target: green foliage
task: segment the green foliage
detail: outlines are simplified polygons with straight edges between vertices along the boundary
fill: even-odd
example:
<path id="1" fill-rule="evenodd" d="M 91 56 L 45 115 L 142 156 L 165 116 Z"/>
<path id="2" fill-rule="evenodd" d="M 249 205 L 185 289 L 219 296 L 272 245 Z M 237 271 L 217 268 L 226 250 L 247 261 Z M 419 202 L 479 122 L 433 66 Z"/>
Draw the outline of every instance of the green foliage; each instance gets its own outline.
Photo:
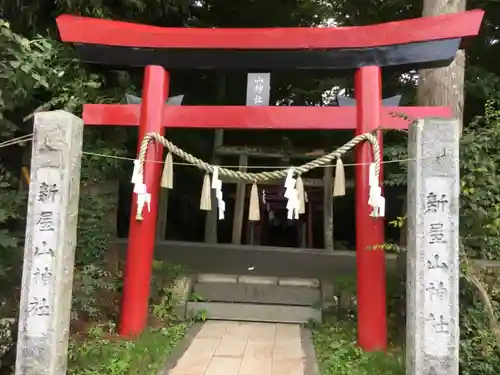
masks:
<path id="1" fill-rule="evenodd" d="M 203 322 L 207 320 L 208 312 L 207 310 L 203 309 L 198 311 L 192 316 L 189 318 L 196 322 Z"/>
<path id="2" fill-rule="evenodd" d="M 121 273 L 115 274 L 96 264 L 90 264 L 79 267 L 75 273 L 73 287 L 73 299 L 72 304 L 73 318 L 85 321 L 109 321 L 117 318 L 118 314 L 117 306 L 120 306 L 119 293 L 121 286 Z"/>
<path id="3" fill-rule="evenodd" d="M 105 255 L 116 236 L 117 225 L 116 221 L 118 201 L 118 185 L 120 168 L 123 167 L 123 162 L 116 158 L 96 156 L 85 154 L 82 160 L 79 215 L 77 254 L 75 261 L 78 266 L 96 262 L 102 264 Z M 84 137 L 84 151 L 113 156 L 125 155 L 124 146 L 125 138 L 112 140 L 106 139 L 112 136 L 111 131 L 101 130 L 96 135 L 97 131 L 87 132 Z M 114 131 L 115 136 L 120 136 L 120 132 Z M 114 143 L 118 146 L 110 147 Z"/>
<path id="4" fill-rule="evenodd" d="M 70 47 L 54 40 L 39 36 L 29 40 L 13 32 L 8 22 L 0 19 L 0 54 L 2 58 L 0 65 L 1 98 L 0 107 L 2 131 L 8 130 L 12 131 L 21 128 L 23 118 L 35 111 L 57 108 L 64 109 L 70 112 L 78 112 L 83 102 L 91 100 L 95 101 L 102 96 L 102 77 L 97 74 L 88 73 L 83 68 Z"/>
<path id="5" fill-rule="evenodd" d="M 188 328 L 187 324 L 178 324 L 157 329 L 147 329 L 136 341 L 126 341 L 111 335 L 106 335 L 107 327 L 99 327 L 91 332 L 92 336 L 83 340 L 77 337 L 71 341 L 69 351 L 68 374 L 73 375 L 120 375 L 135 374 L 154 375 L 158 373 L 166 357 L 184 336 Z"/>
<path id="6" fill-rule="evenodd" d="M 407 149 L 407 137 L 398 136 L 397 138 L 386 139 L 390 137 L 385 137 L 384 142 L 384 161 L 390 161 L 391 163 L 384 164 L 384 186 L 391 187 L 406 187 L 407 181 L 407 160 L 408 156 Z M 395 160 L 402 160 L 396 164 Z"/>
<path id="7" fill-rule="evenodd" d="M 71 48 L 51 39 L 38 36 L 29 40 L 13 32 L 7 22 L 0 19 L 0 141 L 12 138 L 15 134 L 32 133 L 30 117 L 33 112 L 56 109 L 63 109 L 78 114 L 83 102 L 102 102 L 121 94 L 120 87 L 110 90 L 103 89 L 103 76 L 86 71 L 75 57 Z M 73 305 L 73 318 L 88 320 L 114 319 L 117 315 L 119 280 L 120 274 L 112 274 L 103 267 L 102 260 L 116 229 L 109 221 L 108 213 L 117 205 L 117 193 L 99 194 L 95 186 L 106 173 L 109 177 L 117 176 L 119 167 L 115 159 L 84 157 L 82 161 L 82 178 L 79 226 L 79 236 Z M 19 192 L 17 179 L 12 176 L 18 167 L 1 163 L 0 168 L 0 199 L 3 203 L 0 209 L 0 283 L 2 290 L 18 283 L 22 256 L 21 239 L 24 235 L 24 225 L 26 190 Z M 103 154 L 121 155 L 124 144 L 118 149 L 111 147 L 124 140 L 123 132 L 109 132 L 91 129 L 85 131 L 84 149 Z M 8 304 L 2 304 L 2 315 L 16 317 L 17 297 Z M 11 347 L 13 342 L 5 342 L 5 347 Z"/>
<path id="8" fill-rule="evenodd" d="M 500 164 L 500 111 L 493 102 L 488 102 L 485 109 L 485 114 L 476 118 L 465 131 L 461 144 L 461 215 L 460 219 L 462 242 L 469 257 L 500 260 L 500 172 L 498 168 Z"/>
<path id="9" fill-rule="evenodd" d="M 182 275 L 182 267 L 178 266 L 172 266 L 166 263 L 158 261 L 153 261 L 153 272 L 151 293 L 150 297 L 151 303 L 151 312 L 155 319 L 161 322 L 167 322 L 173 319 L 177 319 L 174 309 L 180 301 L 176 300 L 180 297 L 175 294 L 173 282 Z"/>
<path id="10" fill-rule="evenodd" d="M 104 263 L 104 254 L 109 248 L 112 240 L 114 240 L 114 234 L 116 229 L 112 228 L 113 223 L 107 220 L 106 213 L 112 210 L 116 205 L 116 195 L 111 197 L 111 194 L 104 194 L 97 196 L 86 191 L 85 188 L 91 184 L 86 181 L 82 181 L 82 191 L 79 210 L 78 243 L 75 258 L 75 265 L 82 266 L 96 262 L 100 264 Z"/>
<path id="11" fill-rule="evenodd" d="M 488 319 L 488 314 L 485 310 L 484 300 L 479 299 L 479 290 L 464 278 L 462 278 L 460 292 L 460 307 L 461 311 L 460 318 L 460 365 L 461 375 L 477 375 L 475 374 L 493 375 L 498 374 L 500 370 L 500 335 L 493 330 Z M 498 270 L 495 272 L 484 272 L 480 274 L 480 280 L 488 292 L 488 297 L 491 301 L 493 305 L 496 321 L 500 322 L 500 287 L 498 284 L 498 279 L 500 272 Z"/>
<path id="12" fill-rule="evenodd" d="M 484 115 L 477 116 L 465 130 L 461 144 L 461 208 L 460 225 L 461 243 L 463 247 L 463 257 L 500 260 L 500 175 L 498 168 L 500 157 L 500 111 L 496 101 L 488 101 L 485 107 Z M 461 280 L 460 298 L 461 316 L 461 355 L 460 359 L 461 373 L 465 375 L 480 374 L 490 375 L 497 374 L 500 370 L 500 333 L 498 327 L 500 320 L 500 287 L 498 283 L 499 271 L 475 271 L 468 262 L 463 261 L 463 276 Z"/>
<path id="13" fill-rule="evenodd" d="M 14 318 L 0 318 L 0 367 L 2 363 L 2 358 L 11 350 L 15 332 L 16 326 L 16 322 Z"/>
<path id="14" fill-rule="evenodd" d="M 73 307 L 73 317 L 84 322 L 103 322 L 116 321 L 119 314 L 123 275 L 121 271 L 111 272 L 98 263 L 91 263 L 78 268 L 74 278 Z M 181 267 L 158 261 L 154 261 L 151 281 L 150 312 L 156 323 L 165 324 L 178 319 L 174 312 L 174 308 L 179 302 L 174 290 L 176 280 L 182 276 L 183 272 Z"/>
<path id="15" fill-rule="evenodd" d="M 102 91 L 102 77 L 97 74 L 87 73 L 76 58 L 70 48 L 54 40 L 38 36 L 31 41 L 13 32 L 7 22 L 0 20 L 0 139 L 10 139 L 16 131 L 31 133 L 30 122 L 24 122 L 31 117 L 33 112 L 57 108 L 61 108 L 74 113 L 78 113 L 83 102 L 101 102 L 106 100 L 106 91 Z M 17 190 L 16 181 L 9 177 L 6 169 L 0 170 L 2 183 L 4 188 L 0 190 L 0 200 L 9 204 L 21 201 L 12 197 L 13 190 Z M 101 162 L 99 166 L 89 163 L 84 160 L 83 179 L 89 174 L 87 164 L 92 164 L 94 172 L 89 173 L 95 180 L 96 172 L 99 168 L 101 173 L 109 172 L 108 161 Z M 8 235 L 0 244 L 15 244 L 16 236 Z M 8 216 L 3 221 L 20 219 L 13 216 L 17 210 L 8 210 Z M 86 141 L 98 138 L 97 143 L 102 143 L 101 139 L 95 136 L 89 137 L 86 130 Z M 107 93 L 112 96 L 113 92 Z M 95 226 L 95 222 L 90 225 Z"/>
<path id="16" fill-rule="evenodd" d="M 80 318 L 84 318 L 84 313 L 87 320 L 106 322 L 103 324 L 92 324 L 86 332 L 86 336 L 75 335 L 70 343 L 68 373 L 75 375 L 85 375 L 100 374 L 121 375 L 139 373 L 156 374 L 167 356 L 187 331 L 188 325 L 178 321 L 173 309 L 177 302 L 173 290 L 173 281 L 181 275 L 182 269 L 177 266 L 172 266 L 162 262 L 155 262 L 153 268 L 150 308 L 152 314 L 154 327 L 148 329 L 135 341 L 126 341 L 116 336 L 115 325 L 110 318 L 115 320 L 119 304 L 117 291 L 121 288 L 120 278 L 94 265 L 86 266 L 78 272 L 75 281 L 74 313 Z"/>
<path id="17" fill-rule="evenodd" d="M 0 167 L 0 188 L 2 200 L 2 204 L 0 208 L 0 291 L 4 288 L 12 286 L 12 280 L 8 280 L 14 264 L 19 264 L 20 259 L 19 248 L 19 239 L 11 234 L 12 228 L 15 227 L 15 221 L 23 218 L 24 213 L 25 201 L 24 196 L 20 194 L 17 190 L 11 187 L 11 183 L 16 180 L 1 164 Z"/>
<path id="18" fill-rule="evenodd" d="M 23 252 L 20 246 L 19 237 L 15 235 L 17 221 L 23 217 L 25 210 L 25 197 L 19 193 L 17 189 L 12 188 L 11 184 L 15 179 L 0 163 L 0 200 L 2 203 L 0 207 L 0 369 L 3 362 L 3 358 L 11 353 L 17 329 L 17 310 L 15 305 L 19 299 L 13 297 L 12 289 L 18 287 Z"/>
<path id="19" fill-rule="evenodd" d="M 0 55 L 2 59 L 0 64 L 0 139 L 10 139 L 15 132 L 31 133 L 31 121 L 25 122 L 34 112 L 59 108 L 78 114 L 83 102 L 104 102 L 122 94 L 120 87 L 105 91 L 102 76 L 85 70 L 73 53 L 72 49 L 52 39 L 39 36 L 29 40 L 13 32 L 7 22 L 0 20 Z M 84 157 L 82 161 L 82 171 L 81 202 L 79 222 L 79 239 L 76 259 L 79 266 L 103 258 L 103 254 L 109 247 L 109 241 L 114 235 L 113 223 L 109 223 L 108 213 L 117 206 L 117 192 L 109 191 L 103 194 L 95 185 L 103 180 L 103 174 L 112 178 L 118 175 L 119 165 L 115 159 L 91 157 Z M 2 167 L 0 171 L 0 200 L 6 203 L 0 210 L 0 225 L 7 224 L 6 229 L 0 229 L 0 248 L 15 248 L 18 253 L 18 236 L 24 236 L 24 231 L 11 230 L 24 215 L 19 209 L 24 207 L 25 196 L 26 192 L 18 193 L 17 182 L 6 168 Z M 102 154 L 121 155 L 125 138 L 120 131 L 86 130 L 84 137 L 84 149 Z M 81 276 L 77 273 L 76 280 L 95 281 L 95 267 L 83 267 Z M 12 265 L 11 261 L 0 262 L 0 272 L 3 265 Z M 80 304 L 92 311 L 92 304 Z M 95 285 L 91 282 L 88 286 L 91 290 Z M 117 144 L 122 148 L 111 147 Z"/>
<path id="20" fill-rule="evenodd" d="M 351 320 L 331 318 L 324 323 L 313 328 L 313 338 L 317 357 L 320 367 L 321 375 L 404 375 L 404 361 L 401 348 L 394 347 L 390 348 L 386 354 L 380 353 L 364 353 L 360 348 L 356 346 L 356 330 L 355 321 Z"/>

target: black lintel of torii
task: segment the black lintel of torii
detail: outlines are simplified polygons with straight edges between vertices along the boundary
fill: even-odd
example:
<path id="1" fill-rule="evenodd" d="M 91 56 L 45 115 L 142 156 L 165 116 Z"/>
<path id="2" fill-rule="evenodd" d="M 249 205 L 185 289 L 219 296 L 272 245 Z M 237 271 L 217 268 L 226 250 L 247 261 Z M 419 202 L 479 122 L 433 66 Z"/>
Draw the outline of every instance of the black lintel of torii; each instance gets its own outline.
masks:
<path id="1" fill-rule="evenodd" d="M 182 105 L 182 102 L 184 98 L 184 95 L 179 95 L 170 97 L 166 100 L 166 104 L 174 106 L 178 106 Z M 126 104 L 141 104 L 142 100 L 142 98 L 131 94 L 125 94 L 125 100 Z"/>
<path id="2" fill-rule="evenodd" d="M 387 107 L 396 107 L 400 105 L 400 102 L 402 98 L 402 95 L 398 95 L 388 98 L 382 100 L 382 106 Z M 356 100 L 353 98 L 342 96 L 337 96 L 337 100 L 338 106 L 356 106 Z"/>

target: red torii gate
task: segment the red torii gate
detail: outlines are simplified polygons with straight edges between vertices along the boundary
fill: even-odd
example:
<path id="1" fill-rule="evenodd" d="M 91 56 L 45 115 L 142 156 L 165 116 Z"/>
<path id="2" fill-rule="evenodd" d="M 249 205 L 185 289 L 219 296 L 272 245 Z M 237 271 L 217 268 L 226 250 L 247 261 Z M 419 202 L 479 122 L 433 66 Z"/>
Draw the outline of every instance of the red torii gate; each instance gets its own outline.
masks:
<path id="1" fill-rule="evenodd" d="M 381 67 L 402 66 L 405 70 L 447 66 L 453 59 L 464 38 L 477 36 L 484 13 L 480 10 L 359 27 L 327 28 L 278 28 L 244 29 L 164 28 L 114 21 L 64 15 L 56 19 L 62 41 L 74 43 L 84 62 L 146 67 L 141 105 L 89 104 L 84 105 L 83 118 L 86 125 L 139 126 L 139 143 L 147 132 L 162 132 L 164 127 L 247 129 L 352 129 L 359 134 L 382 128 L 406 129 L 409 121 L 392 116 L 391 112 L 400 112 L 414 118 L 434 116 L 451 117 L 451 110 L 446 107 L 381 107 Z M 356 107 L 319 107 L 171 106 L 165 105 L 169 89 L 169 74 L 164 68 L 199 68 L 278 69 L 326 69 L 355 70 L 355 87 Z M 384 219 L 370 217 L 368 177 L 368 163 L 372 162 L 371 148 L 364 143 L 356 152 L 356 201 L 356 245 L 358 313 L 358 344 L 366 350 L 386 349 L 386 309 L 385 260 L 383 250 L 368 250 L 372 246 L 384 243 Z M 151 212 L 141 221 L 135 221 L 135 196 L 132 211 L 124 284 L 124 291 L 120 331 L 123 336 L 140 333 L 146 324 L 157 215 L 161 162 L 145 165 L 144 180 L 151 192 Z M 151 146 L 145 159 L 162 161 L 162 150 Z"/>

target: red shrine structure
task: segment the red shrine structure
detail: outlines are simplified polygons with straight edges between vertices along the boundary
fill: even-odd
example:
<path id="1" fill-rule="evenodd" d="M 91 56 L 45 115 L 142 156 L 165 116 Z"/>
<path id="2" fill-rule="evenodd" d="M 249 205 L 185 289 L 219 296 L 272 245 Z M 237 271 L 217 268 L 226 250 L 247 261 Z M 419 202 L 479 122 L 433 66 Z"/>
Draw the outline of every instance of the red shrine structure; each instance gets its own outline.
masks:
<path id="1" fill-rule="evenodd" d="M 85 104 L 82 116 L 86 125 L 139 126 L 139 142 L 147 132 L 163 132 L 163 128 L 282 129 L 334 130 L 351 128 L 357 134 L 375 131 L 380 128 L 407 129 L 409 121 L 390 115 L 394 112 L 404 113 L 412 119 L 431 116 L 452 117 L 451 109 L 446 107 L 381 107 L 381 68 L 397 68 L 403 70 L 442 67 L 449 65 L 466 40 L 478 34 L 484 12 L 480 10 L 359 27 L 321 28 L 271 28 L 249 29 L 187 28 L 163 28 L 108 20 L 62 15 L 56 19 L 62 41 L 73 43 L 83 62 L 140 67 L 145 67 L 142 103 L 134 105 L 110 104 Z M 169 90 L 169 69 L 239 69 L 243 70 L 324 69 L 351 71 L 355 74 L 356 107 L 290 107 L 272 106 L 264 107 L 230 106 L 169 106 L 165 104 Z M 363 144 L 356 149 L 355 193 L 358 320 L 358 344 L 366 350 L 385 349 L 387 340 L 385 262 L 383 250 L 369 248 L 384 243 L 384 218 L 370 218 L 368 175 L 368 164 L 373 161 L 369 144 Z M 135 196 L 132 208 L 126 265 L 120 331 L 123 336 L 140 333 L 146 325 L 162 164 L 150 163 L 145 166 L 144 179 L 151 193 L 151 210 L 142 221 L 135 221 Z M 162 161 L 162 148 L 149 147 L 146 159 Z M 379 142 L 382 150 L 382 139 L 379 132 Z"/>

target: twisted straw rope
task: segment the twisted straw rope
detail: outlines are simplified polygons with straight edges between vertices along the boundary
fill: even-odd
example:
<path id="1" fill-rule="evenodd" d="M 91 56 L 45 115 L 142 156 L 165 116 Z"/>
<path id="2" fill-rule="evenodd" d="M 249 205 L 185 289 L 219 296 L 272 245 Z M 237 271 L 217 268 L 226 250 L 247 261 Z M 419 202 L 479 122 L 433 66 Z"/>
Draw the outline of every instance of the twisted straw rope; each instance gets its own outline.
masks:
<path id="1" fill-rule="evenodd" d="M 357 136 L 336 150 L 328 154 L 297 167 L 289 167 L 300 175 L 318 167 L 329 164 L 335 159 L 339 158 L 357 145 L 363 141 L 367 141 L 372 145 L 375 167 L 375 176 L 377 181 L 380 173 L 380 148 L 376 137 L 370 133 L 365 133 Z M 164 146 L 168 151 L 200 169 L 210 173 L 214 172 L 214 166 L 199 159 L 181 149 L 169 141 L 164 137 L 157 133 L 147 133 L 144 137 L 141 143 L 138 157 L 139 163 L 139 174 L 143 174 L 145 159 L 147 148 L 150 142 L 155 142 Z M 280 179 L 286 177 L 288 173 L 288 169 L 282 170 L 266 171 L 255 173 L 250 173 L 232 170 L 225 168 L 217 167 L 220 175 L 235 178 L 247 182 L 255 182 Z"/>

